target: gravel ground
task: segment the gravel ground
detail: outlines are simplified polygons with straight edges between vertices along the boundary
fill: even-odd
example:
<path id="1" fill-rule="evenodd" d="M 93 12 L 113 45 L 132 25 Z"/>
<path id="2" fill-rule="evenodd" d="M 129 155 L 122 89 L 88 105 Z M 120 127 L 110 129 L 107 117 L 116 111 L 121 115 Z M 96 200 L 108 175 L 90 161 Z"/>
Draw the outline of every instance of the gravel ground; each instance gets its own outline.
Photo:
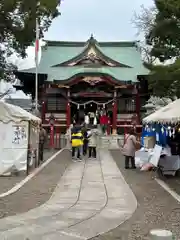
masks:
<path id="1" fill-rule="evenodd" d="M 176 237 L 180 240 L 180 204 L 175 200 L 162 188 L 156 182 L 153 177 L 153 173 L 149 172 L 143 173 L 138 170 L 124 170 L 124 164 L 123 157 L 120 157 L 120 153 L 119 150 L 112 150 L 111 152 L 113 157 L 121 171 L 126 181 L 129 185 L 134 193 L 137 199 L 138 203 L 138 207 L 132 217 L 124 223 L 115 229 L 109 232 L 97 237 L 93 238 L 93 240 L 149 240 L 149 230 L 159 228 L 171 230 Z"/>
<path id="2" fill-rule="evenodd" d="M 71 161 L 70 158 L 70 153 L 68 150 L 64 150 L 50 163 L 38 174 L 28 182 L 18 191 L 13 194 L 6 197 L 0 199 L 0 218 L 25 212 L 40 205 L 44 203 L 49 199 L 53 192 L 59 180 L 63 174 L 65 170 Z"/>
<path id="3" fill-rule="evenodd" d="M 179 171 L 178 176 L 171 176 L 163 177 L 163 179 L 162 179 L 165 183 L 169 185 L 169 187 L 175 191 L 180 195 L 180 173 Z"/>
<path id="4" fill-rule="evenodd" d="M 12 175 L 14 176 L 0 176 L 0 194 L 4 193 L 5 192 L 6 192 L 12 188 L 26 177 L 26 173 L 23 172 L 16 176 Z M 45 150 L 44 156 L 44 160 L 46 160 L 50 157 L 56 152 L 55 150 L 51 151 Z M 35 169 L 31 169 L 32 171 Z"/>

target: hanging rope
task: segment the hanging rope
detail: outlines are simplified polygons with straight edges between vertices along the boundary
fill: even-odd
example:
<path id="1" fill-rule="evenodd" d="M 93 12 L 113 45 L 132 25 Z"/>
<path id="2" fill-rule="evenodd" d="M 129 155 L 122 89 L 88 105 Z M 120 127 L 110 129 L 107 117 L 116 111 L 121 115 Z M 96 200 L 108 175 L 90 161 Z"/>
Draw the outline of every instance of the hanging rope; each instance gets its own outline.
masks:
<path id="1" fill-rule="evenodd" d="M 77 105 L 79 107 L 80 106 L 84 106 L 84 107 L 88 104 L 94 103 L 98 105 L 103 105 L 104 106 L 114 101 L 114 99 L 113 99 L 111 100 L 110 100 L 106 102 L 100 103 L 93 100 L 88 101 L 84 103 L 78 103 L 71 100 L 70 101 L 71 103 Z"/>

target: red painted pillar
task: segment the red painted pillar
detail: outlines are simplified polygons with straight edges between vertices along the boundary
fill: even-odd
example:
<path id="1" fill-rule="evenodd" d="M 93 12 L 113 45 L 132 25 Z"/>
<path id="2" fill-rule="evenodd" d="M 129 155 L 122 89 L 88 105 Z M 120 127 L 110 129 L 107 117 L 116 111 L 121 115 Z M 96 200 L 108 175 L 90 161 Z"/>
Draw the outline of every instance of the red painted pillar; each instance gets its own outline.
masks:
<path id="1" fill-rule="evenodd" d="M 136 86 L 136 93 L 135 97 L 136 101 L 135 99 L 136 103 L 136 108 L 137 120 L 137 124 L 140 124 L 140 97 L 138 88 Z"/>
<path id="2" fill-rule="evenodd" d="M 50 148 L 54 148 L 54 128 L 56 119 L 55 118 L 53 114 L 51 114 L 49 119 L 50 129 Z"/>
<path id="3" fill-rule="evenodd" d="M 41 96 L 40 94 L 41 100 L 41 115 L 42 123 L 45 123 L 45 119 L 46 107 L 46 86 L 44 83 L 41 89 Z"/>
<path id="4" fill-rule="evenodd" d="M 110 119 L 108 119 L 107 130 L 107 135 L 110 135 L 111 133 L 111 123 Z M 109 118 L 109 117 L 108 116 L 108 118 Z"/>
<path id="5" fill-rule="evenodd" d="M 70 118 L 71 120 L 71 118 L 70 114 L 71 116 L 70 108 L 70 103 L 71 102 L 67 101 L 66 112 L 66 122 L 67 130 L 70 126 L 71 122 Z"/>
<path id="6" fill-rule="evenodd" d="M 71 122 L 71 108 L 69 107 L 71 107 L 70 104 L 69 97 L 70 99 L 70 92 L 68 88 L 67 98 L 68 97 L 66 109 L 66 124 L 67 130 L 70 126 Z"/>
<path id="7" fill-rule="evenodd" d="M 113 135 L 117 134 L 117 100 L 116 99 L 117 95 L 116 91 L 114 91 L 114 95 L 113 108 L 113 122 L 112 126 L 113 130 L 112 133 Z"/>
<path id="8" fill-rule="evenodd" d="M 42 108 L 41 113 L 42 123 L 46 122 L 45 121 L 46 105 L 45 101 L 43 101 L 42 104 Z"/>
<path id="9" fill-rule="evenodd" d="M 50 147 L 53 148 L 54 148 L 54 125 L 50 125 Z"/>

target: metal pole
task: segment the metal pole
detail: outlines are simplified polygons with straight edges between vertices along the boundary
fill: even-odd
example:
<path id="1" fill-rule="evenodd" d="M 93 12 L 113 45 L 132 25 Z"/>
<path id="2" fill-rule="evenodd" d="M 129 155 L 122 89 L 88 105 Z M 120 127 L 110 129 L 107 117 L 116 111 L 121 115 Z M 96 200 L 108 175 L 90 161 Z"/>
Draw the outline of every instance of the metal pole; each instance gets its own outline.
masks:
<path id="1" fill-rule="evenodd" d="M 38 66 L 39 50 L 39 25 L 38 18 L 36 18 L 36 44 L 35 49 L 36 47 L 35 54 L 35 62 L 36 66 L 35 81 L 35 108 L 37 112 L 38 108 Z"/>
<path id="2" fill-rule="evenodd" d="M 38 67 L 36 63 L 36 68 L 35 81 L 35 109 L 38 110 Z"/>

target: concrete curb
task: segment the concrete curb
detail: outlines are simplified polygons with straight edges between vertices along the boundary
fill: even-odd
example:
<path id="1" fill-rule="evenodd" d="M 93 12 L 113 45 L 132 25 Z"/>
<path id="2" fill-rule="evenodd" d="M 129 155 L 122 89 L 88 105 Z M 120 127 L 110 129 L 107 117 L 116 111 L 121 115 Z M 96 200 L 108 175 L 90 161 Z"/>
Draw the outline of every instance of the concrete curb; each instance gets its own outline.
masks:
<path id="1" fill-rule="evenodd" d="M 5 192 L 1 194 L 0 193 L 0 198 L 3 198 L 16 192 L 26 183 L 30 180 L 45 168 L 54 158 L 64 150 L 66 149 L 64 148 L 60 150 L 52 156 L 41 165 L 39 166 L 41 167 L 36 168 L 33 172 L 24 179 L 18 183 L 12 188 L 6 192 Z"/>

